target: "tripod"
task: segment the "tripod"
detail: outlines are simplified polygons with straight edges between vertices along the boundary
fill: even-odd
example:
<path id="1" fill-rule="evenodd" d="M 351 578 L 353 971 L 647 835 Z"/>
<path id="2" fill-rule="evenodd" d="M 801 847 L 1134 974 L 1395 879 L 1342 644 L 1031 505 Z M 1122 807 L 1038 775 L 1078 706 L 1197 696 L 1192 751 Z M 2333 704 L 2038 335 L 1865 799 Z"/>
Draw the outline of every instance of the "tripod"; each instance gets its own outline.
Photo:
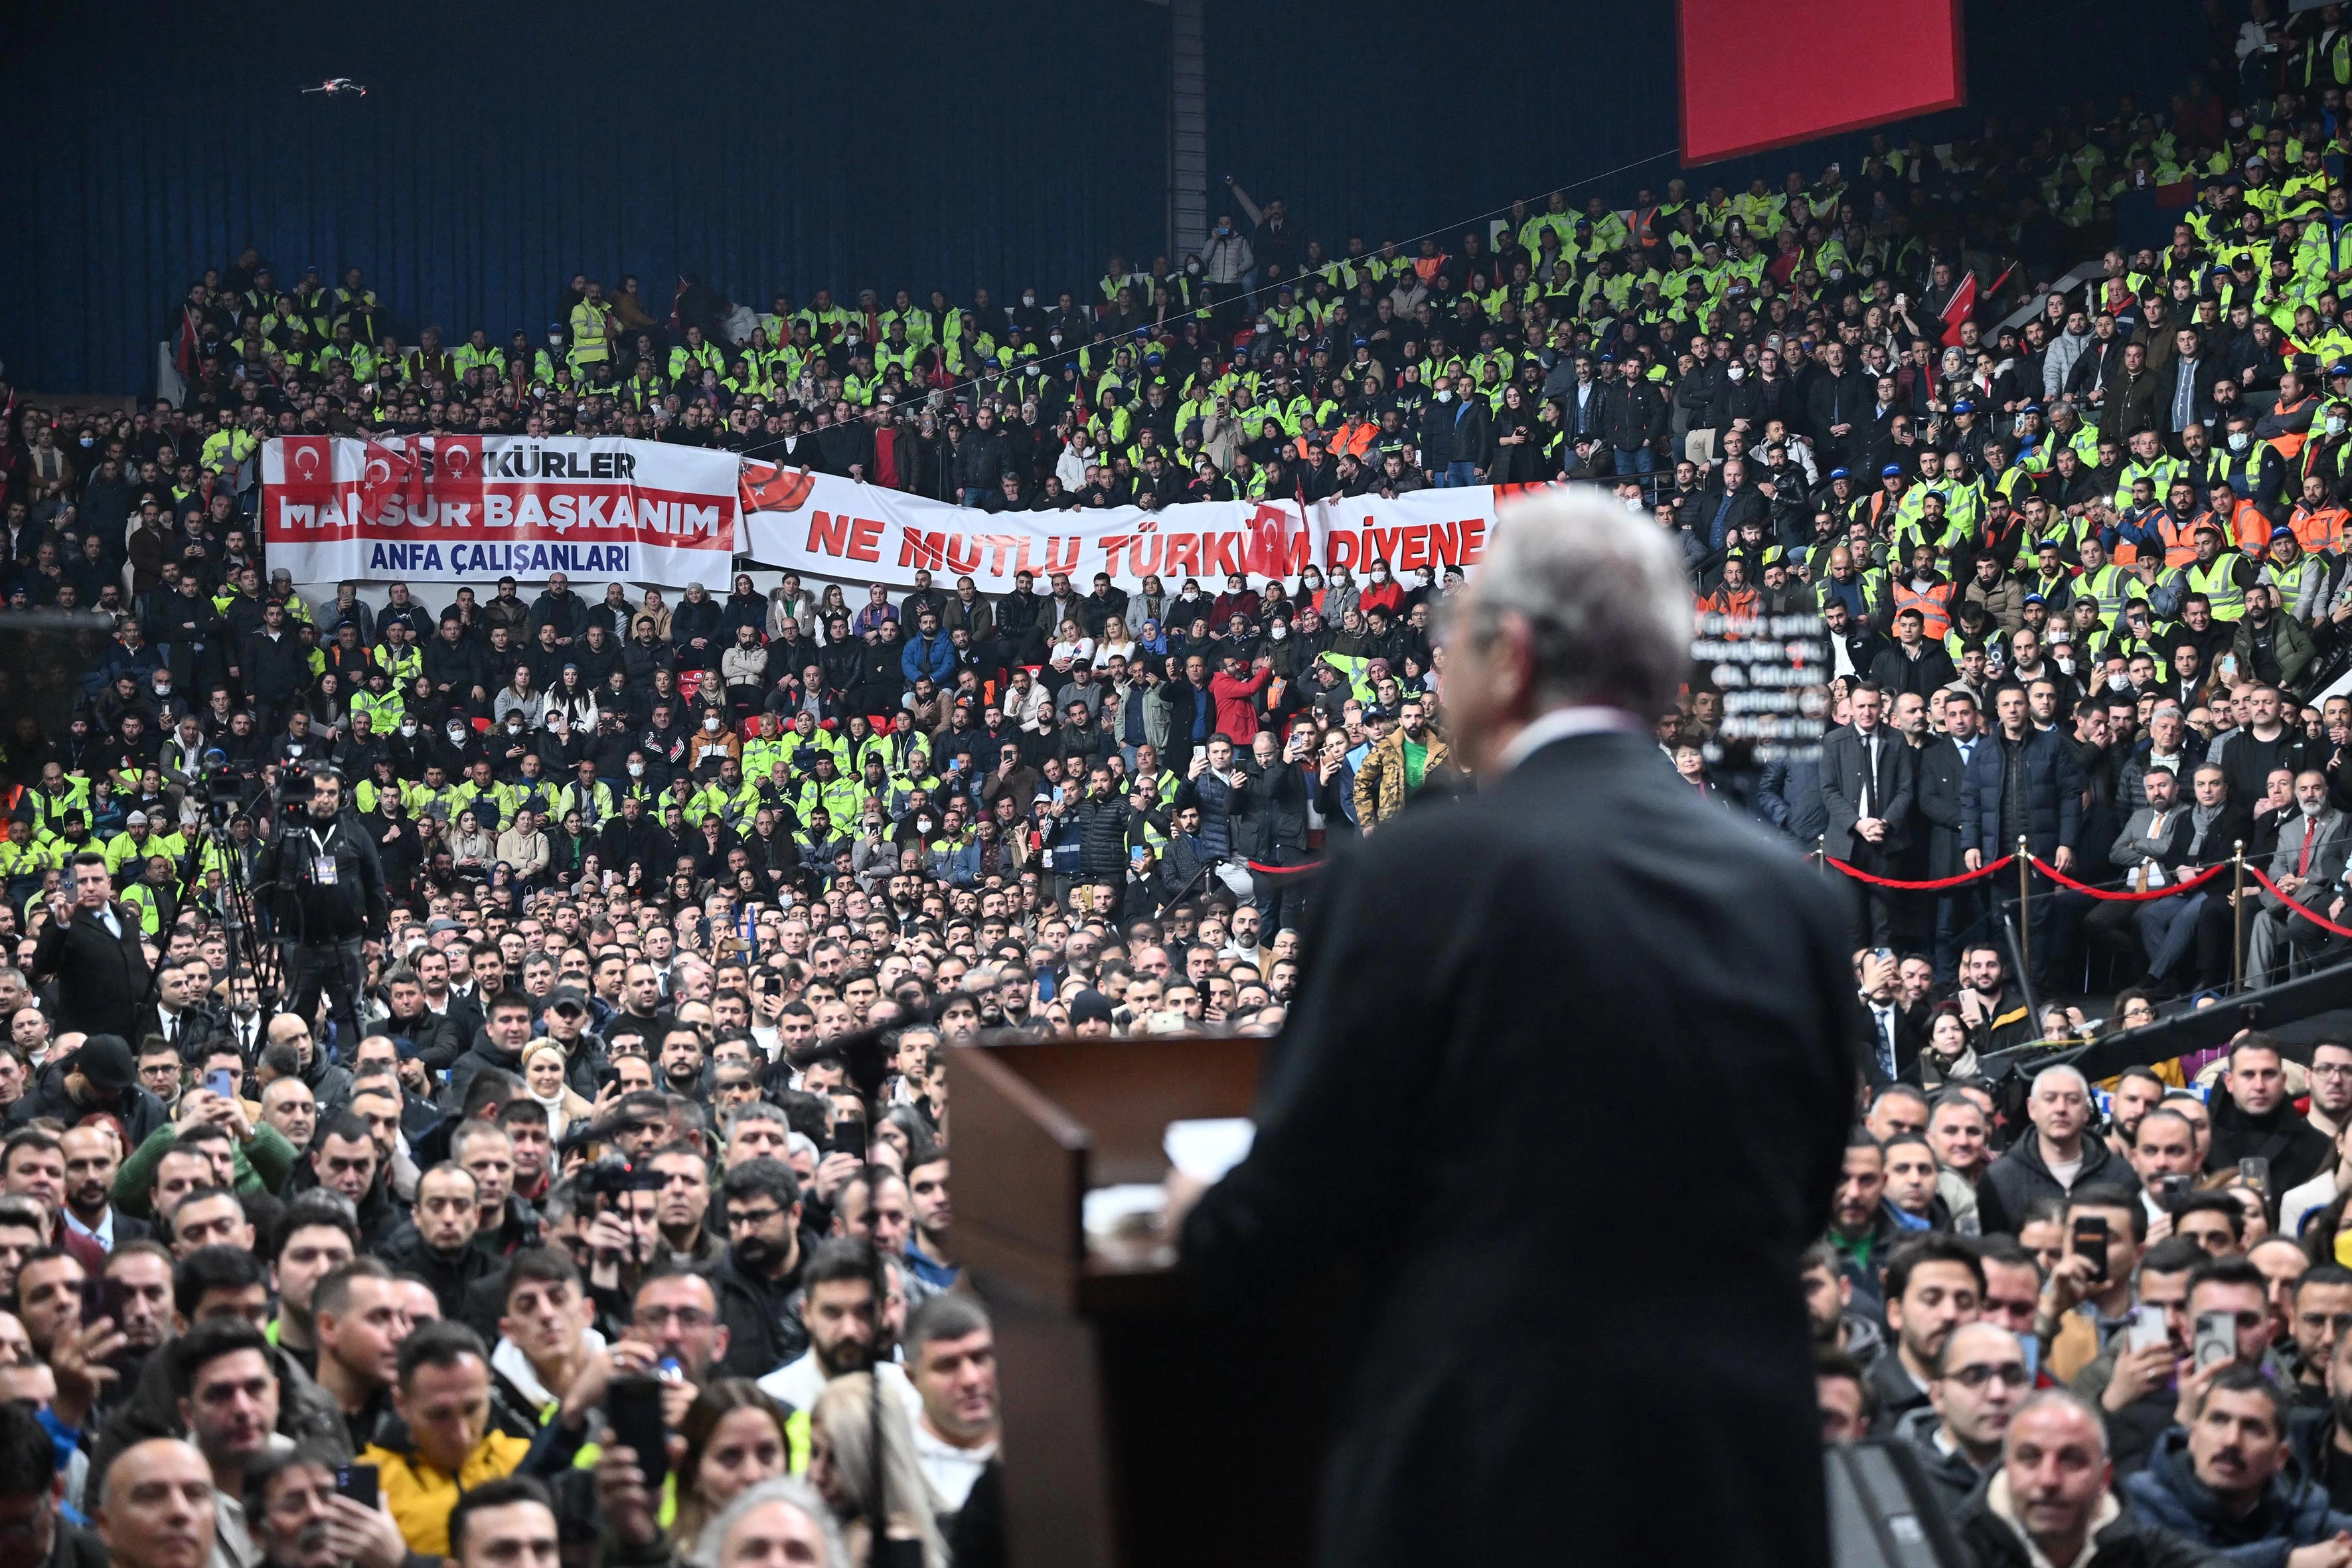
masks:
<path id="1" fill-rule="evenodd" d="M 244 858 L 228 833 L 228 821 L 240 808 L 234 795 L 224 796 L 206 791 L 202 799 L 204 814 L 196 825 L 177 872 L 177 908 L 184 909 L 197 900 L 209 853 L 223 873 L 217 905 L 227 949 L 229 994 L 233 1002 L 240 972 L 253 978 L 264 1017 L 273 1013 L 283 988 L 283 970 L 275 949 L 259 939 L 254 889 L 247 876 Z M 162 965 L 153 970 L 134 1016 L 155 1005 L 160 988 Z"/>

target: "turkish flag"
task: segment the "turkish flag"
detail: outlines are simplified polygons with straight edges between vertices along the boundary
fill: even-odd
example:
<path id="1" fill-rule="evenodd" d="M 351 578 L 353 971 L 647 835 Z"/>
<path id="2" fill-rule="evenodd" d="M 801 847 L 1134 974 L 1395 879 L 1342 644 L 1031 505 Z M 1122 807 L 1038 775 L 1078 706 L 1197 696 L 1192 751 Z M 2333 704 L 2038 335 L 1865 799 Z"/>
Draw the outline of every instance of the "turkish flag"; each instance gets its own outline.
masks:
<path id="1" fill-rule="evenodd" d="M 362 459 L 360 490 L 362 516 L 373 518 L 409 489 L 417 468 L 416 458 L 404 445 L 370 441 Z"/>
<path id="2" fill-rule="evenodd" d="M 296 436 L 279 438 L 278 445 L 282 473 L 281 484 L 288 499 L 300 504 L 323 505 L 332 493 L 332 447 L 330 437 L 316 436 Z"/>
<path id="3" fill-rule="evenodd" d="M 744 512 L 773 511 L 791 512 L 803 504 L 813 489 L 813 476 L 808 470 L 749 460 L 741 466 L 738 494 Z"/>
<path id="4" fill-rule="evenodd" d="M 1941 341 L 1945 347 L 1957 347 L 1962 343 L 1961 328 L 1973 318 L 1978 294 L 1975 274 L 1972 269 L 1966 273 L 1959 286 L 1945 307 L 1940 319 L 1947 324 Z"/>
<path id="5" fill-rule="evenodd" d="M 1244 556 L 1246 570 L 1255 575 L 1272 578 L 1283 576 L 1285 564 L 1284 542 L 1287 525 L 1286 515 L 1276 506 L 1261 501 L 1256 505 L 1249 527 L 1249 535 Z"/>
<path id="6" fill-rule="evenodd" d="M 431 452 L 432 471 L 430 490 L 436 505 L 469 505 L 476 519 L 479 517 L 483 490 L 484 460 L 480 436 L 445 436 L 436 438 Z"/>

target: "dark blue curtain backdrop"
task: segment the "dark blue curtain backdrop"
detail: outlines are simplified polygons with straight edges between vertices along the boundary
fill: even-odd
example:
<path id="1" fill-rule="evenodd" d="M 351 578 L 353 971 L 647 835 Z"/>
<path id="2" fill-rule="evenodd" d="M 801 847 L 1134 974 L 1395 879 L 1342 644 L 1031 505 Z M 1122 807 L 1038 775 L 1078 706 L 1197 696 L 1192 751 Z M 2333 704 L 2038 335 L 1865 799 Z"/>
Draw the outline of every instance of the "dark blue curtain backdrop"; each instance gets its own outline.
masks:
<path id="1" fill-rule="evenodd" d="M 772 291 L 859 288 L 1007 291 L 1033 273 L 1057 285 L 1097 276 L 1110 247 L 1156 243 L 1165 231 L 1168 12 L 1143 0 L 1036 0 L 1007 6 L 898 0 L 828 5 L 618 5 L 600 0 L 542 7 L 425 4 L 380 10 L 230 4 L 198 14 L 152 0 L 26 9 L 0 68 L 0 110 L 18 126 L 0 182 L 0 356 L 15 384 L 44 391 L 148 392 L 162 324 L 192 279 L 253 241 L 288 282 L 302 265 L 360 266 L 404 327 L 541 331 L 570 275 L 636 273 L 659 314 L 682 268 L 763 309 Z M 365 100 L 298 96 L 297 85 L 344 75 L 371 88 Z"/>
<path id="2" fill-rule="evenodd" d="M 1032 0 L 1014 5 L 895 0 L 813 7 L 728 0 L 667 8 L 589 0 L 542 11 L 429 3 L 383 13 L 234 4 L 195 16 L 153 0 L 28 13 L 0 65 L 0 111 L 15 132 L 0 176 L 0 354 L 12 382 L 41 391 L 148 392 L 157 337 L 189 280 L 255 242 L 288 281 L 302 265 L 362 266 L 403 327 L 540 331 L 570 275 L 637 273 L 658 312 L 683 268 L 759 306 L 775 290 L 990 287 L 1001 300 L 1032 279 L 1050 289 L 1090 282 L 1112 248 L 1151 254 L 1165 244 L 1167 10 L 1141 0 Z M 1306 232 L 1328 240 L 1454 231 L 1478 213 L 1675 147 L 1677 123 L 1671 0 L 1513 0 L 1443 23 L 1406 0 L 1357 0 L 1346 9 L 1207 0 L 1212 171 L 1288 201 Z M 2176 81 L 2210 44 L 2194 2 L 1973 0 L 1967 5 L 1970 107 L 1929 124 L 1942 137 L 1990 112 L 2045 114 L 2055 100 Z M 1695 172 L 1694 182 L 1817 166 L 1850 139 Z M 1675 168 L 1670 156 L 1599 187 L 1619 204 Z M 364 100 L 299 96 L 296 87 L 336 74 L 368 84 Z"/>

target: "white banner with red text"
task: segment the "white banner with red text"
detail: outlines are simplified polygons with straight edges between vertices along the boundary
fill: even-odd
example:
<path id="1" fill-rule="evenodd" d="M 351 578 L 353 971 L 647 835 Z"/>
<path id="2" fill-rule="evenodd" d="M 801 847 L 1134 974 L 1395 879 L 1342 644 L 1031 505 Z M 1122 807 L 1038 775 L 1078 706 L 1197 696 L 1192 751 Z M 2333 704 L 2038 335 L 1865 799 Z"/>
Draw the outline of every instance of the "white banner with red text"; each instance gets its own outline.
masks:
<path id="1" fill-rule="evenodd" d="M 262 453 L 263 536 L 270 566 L 287 568 L 299 583 L 409 581 L 474 584 L 482 594 L 501 575 L 536 584 L 557 573 L 588 580 L 676 585 L 700 580 L 722 594 L 738 543 L 740 517 L 738 457 L 731 453 L 627 439 L 446 435 L 368 438 L 303 436 L 270 439 Z"/>
<path id="2" fill-rule="evenodd" d="M 927 569 L 942 587 L 967 574 L 983 595 L 1013 591 L 1016 572 L 1030 571 L 1042 592 L 1055 573 L 1066 573 L 1081 595 L 1102 572 L 1120 588 L 1137 590 L 1145 575 L 1157 575 L 1171 594 L 1190 576 L 1214 593 L 1229 574 L 1295 578 L 1307 564 L 1349 567 L 1360 574 L 1375 560 L 1385 560 L 1400 575 L 1448 565 L 1475 566 L 1486 549 L 1499 497 L 1528 487 L 1468 487 L 1418 491 L 1395 499 L 1336 499 L 1303 505 L 1297 499 L 1179 504 L 1152 512 L 1131 507 L 1046 511 L 991 512 L 750 459 L 742 467 L 743 551 L 759 563 L 820 581 L 913 586 L 915 571 Z"/>

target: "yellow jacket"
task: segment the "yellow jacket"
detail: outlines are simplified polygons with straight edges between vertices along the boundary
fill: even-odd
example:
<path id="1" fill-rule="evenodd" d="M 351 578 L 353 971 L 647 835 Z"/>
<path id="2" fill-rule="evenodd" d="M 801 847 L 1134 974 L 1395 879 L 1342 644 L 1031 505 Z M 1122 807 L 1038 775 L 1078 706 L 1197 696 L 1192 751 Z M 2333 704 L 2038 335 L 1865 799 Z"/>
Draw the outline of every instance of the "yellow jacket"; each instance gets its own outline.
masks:
<path id="1" fill-rule="evenodd" d="M 531 1446 L 526 1439 L 490 1430 L 467 1457 L 457 1478 L 452 1479 L 413 1455 L 372 1445 L 359 1457 L 378 1468 L 380 1494 L 412 1552 L 430 1557 L 448 1556 L 447 1520 L 462 1492 L 511 1474 L 519 1468 Z"/>

